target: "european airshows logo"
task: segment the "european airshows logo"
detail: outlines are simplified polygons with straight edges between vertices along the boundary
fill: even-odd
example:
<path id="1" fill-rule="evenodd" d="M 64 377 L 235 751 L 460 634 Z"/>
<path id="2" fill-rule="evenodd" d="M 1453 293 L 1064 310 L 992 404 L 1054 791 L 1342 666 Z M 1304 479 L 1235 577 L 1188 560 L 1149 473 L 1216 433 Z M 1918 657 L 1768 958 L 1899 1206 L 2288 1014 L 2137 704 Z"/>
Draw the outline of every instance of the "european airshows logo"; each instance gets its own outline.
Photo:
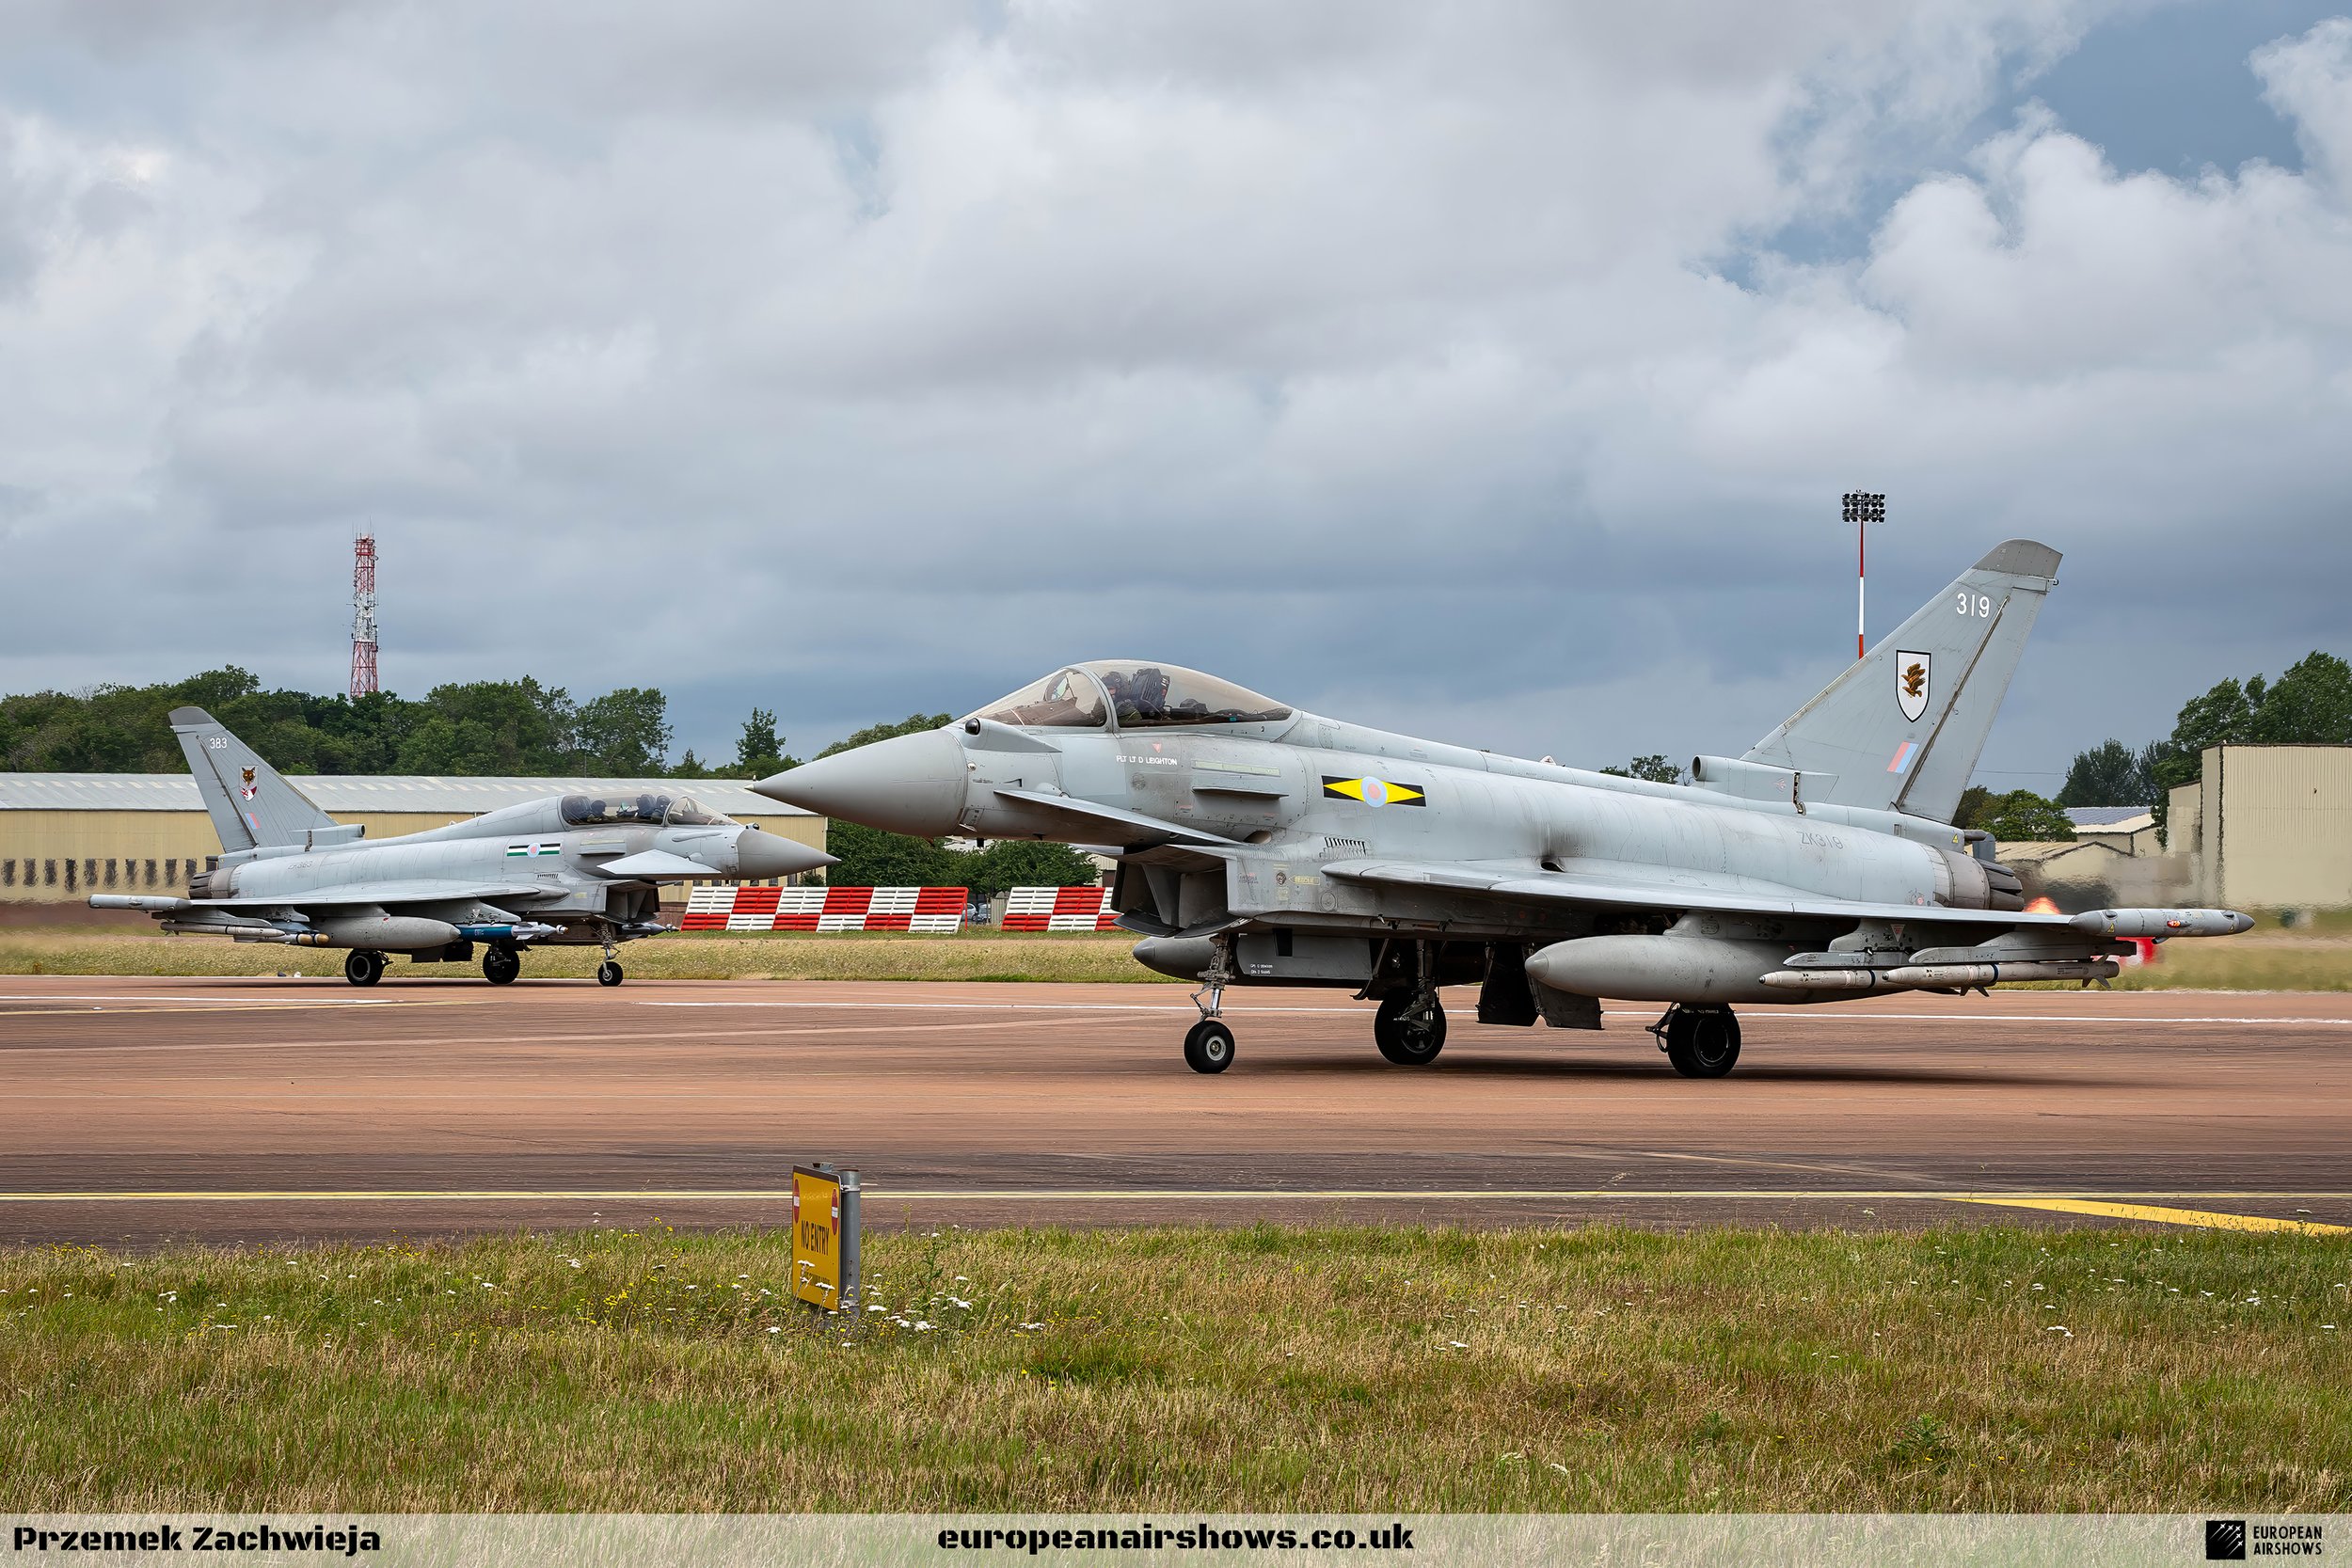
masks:
<path id="1" fill-rule="evenodd" d="M 1352 799 L 1372 806 L 1395 805 L 1426 806 L 1425 791 L 1413 786 L 1372 777 L 1350 778 L 1323 776 L 1323 796 L 1327 799 Z"/>
<path id="2" fill-rule="evenodd" d="M 2313 1522 L 2249 1522 L 2243 1519 L 2208 1519 L 2205 1523 L 2205 1559 L 2210 1561 L 2234 1561 L 2273 1558 L 2319 1558 L 2325 1554 L 2324 1525 Z"/>

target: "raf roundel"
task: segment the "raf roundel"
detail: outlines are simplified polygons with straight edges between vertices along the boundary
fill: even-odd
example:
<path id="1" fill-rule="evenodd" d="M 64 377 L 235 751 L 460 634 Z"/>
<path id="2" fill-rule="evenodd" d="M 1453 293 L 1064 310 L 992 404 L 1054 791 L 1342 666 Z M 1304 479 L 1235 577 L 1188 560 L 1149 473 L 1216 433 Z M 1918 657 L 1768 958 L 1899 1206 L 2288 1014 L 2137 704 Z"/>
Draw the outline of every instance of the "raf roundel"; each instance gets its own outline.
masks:
<path id="1" fill-rule="evenodd" d="M 1425 792 L 1421 788 L 1375 777 L 1345 777 L 1323 776 L 1323 796 L 1327 799 L 1349 799 L 1375 807 L 1393 805 L 1425 806 Z"/>

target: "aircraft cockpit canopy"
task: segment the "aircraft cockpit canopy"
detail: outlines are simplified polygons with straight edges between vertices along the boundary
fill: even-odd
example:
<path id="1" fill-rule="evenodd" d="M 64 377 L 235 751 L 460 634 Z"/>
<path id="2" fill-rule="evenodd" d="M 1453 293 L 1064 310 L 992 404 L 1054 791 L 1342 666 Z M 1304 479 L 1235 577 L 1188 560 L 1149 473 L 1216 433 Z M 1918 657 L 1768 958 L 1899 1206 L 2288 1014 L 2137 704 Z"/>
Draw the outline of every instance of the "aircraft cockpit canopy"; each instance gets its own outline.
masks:
<path id="1" fill-rule="evenodd" d="M 559 812 L 568 829 L 610 825 L 635 826 L 697 826 L 731 824 L 730 817 L 702 808 L 691 797 L 647 793 L 623 799 L 605 799 L 580 794 L 564 796 Z"/>
<path id="2" fill-rule="evenodd" d="M 974 717 L 1020 727 L 1103 727 L 1107 710 L 1121 730 L 1275 721 L 1289 719 L 1293 710 L 1232 683 L 1182 667 L 1128 660 L 1102 660 L 1064 669 L 978 711 Z"/>

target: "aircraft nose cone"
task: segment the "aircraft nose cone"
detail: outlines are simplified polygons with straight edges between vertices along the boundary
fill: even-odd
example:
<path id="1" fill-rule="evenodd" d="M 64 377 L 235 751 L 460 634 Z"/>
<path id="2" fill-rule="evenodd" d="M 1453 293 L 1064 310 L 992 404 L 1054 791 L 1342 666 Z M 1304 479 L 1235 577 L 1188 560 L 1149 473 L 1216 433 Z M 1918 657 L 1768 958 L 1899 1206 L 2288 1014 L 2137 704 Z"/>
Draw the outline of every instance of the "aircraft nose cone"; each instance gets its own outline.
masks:
<path id="1" fill-rule="evenodd" d="M 778 834 L 746 828 L 739 836 L 736 844 L 737 874 L 751 880 L 787 877 L 837 863 L 836 857 Z"/>
<path id="2" fill-rule="evenodd" d="M 914 836 L 934 837 L 956 832 L 964 805 L 967 772 L 961 745 L 947 732 L 934 731 L 894 737 L 834 755 L 768 777 L 753 786 L 757 792 L 821 815 Z"/>

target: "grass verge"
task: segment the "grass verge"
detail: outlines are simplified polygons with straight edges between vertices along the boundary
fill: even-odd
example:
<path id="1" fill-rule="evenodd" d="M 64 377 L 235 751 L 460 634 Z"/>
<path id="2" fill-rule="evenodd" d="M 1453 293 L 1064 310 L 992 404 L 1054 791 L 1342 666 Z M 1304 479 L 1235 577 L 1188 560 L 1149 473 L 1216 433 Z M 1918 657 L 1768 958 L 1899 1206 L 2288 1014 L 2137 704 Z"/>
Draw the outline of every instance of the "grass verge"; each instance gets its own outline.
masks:
<path id="1" fill-rule="evenodd" d="M 622 958 L 632 977 L 653 979 L 894 980 L 1150 983 L 1167 980 L 1132 960 L 1133 937 L 1124 933 L 1004 934 L 983 930 L 952 936 L 919 936 L 904 933 L 675 934 L 627 945 Z M 211 975 L 340 974 L 342 953 L 127 932 L 25 928 L 0 931 L 0 974 Z M 2123 990 L 2352 991 L 2352 941 L 2297 934 L 2168 942 L 2157 966 L 2127 970 L 2114 984 Z M 542 948 L 526 957 L 526 974 L 587 978 L 602 957 L 595 948 Z M 469 965 L 411 965 L 396 958 L 391 974 L 458 975 L 474 973 Z"/>
<path id="2" fill-rule="evenodd" d="M 530 1234 L 447 1246 L 170 1252 L 139 1257 L 61 1249 L 0 1254 L 0 1461 L 17 1510 L 1254 1510 L 1735 1511 L 1837 1510 L 2344 1511 L 2352 1506 L 2351 1243 L 2336 1238 L 2001 1228 L 1893 1234 L 1291 1228 L 1076 1232 L 1008 1230 L 869 1237 L 876 1302 L 853 1338 L 783 1297 L 788 1258 L 776 1234 Z"/>

